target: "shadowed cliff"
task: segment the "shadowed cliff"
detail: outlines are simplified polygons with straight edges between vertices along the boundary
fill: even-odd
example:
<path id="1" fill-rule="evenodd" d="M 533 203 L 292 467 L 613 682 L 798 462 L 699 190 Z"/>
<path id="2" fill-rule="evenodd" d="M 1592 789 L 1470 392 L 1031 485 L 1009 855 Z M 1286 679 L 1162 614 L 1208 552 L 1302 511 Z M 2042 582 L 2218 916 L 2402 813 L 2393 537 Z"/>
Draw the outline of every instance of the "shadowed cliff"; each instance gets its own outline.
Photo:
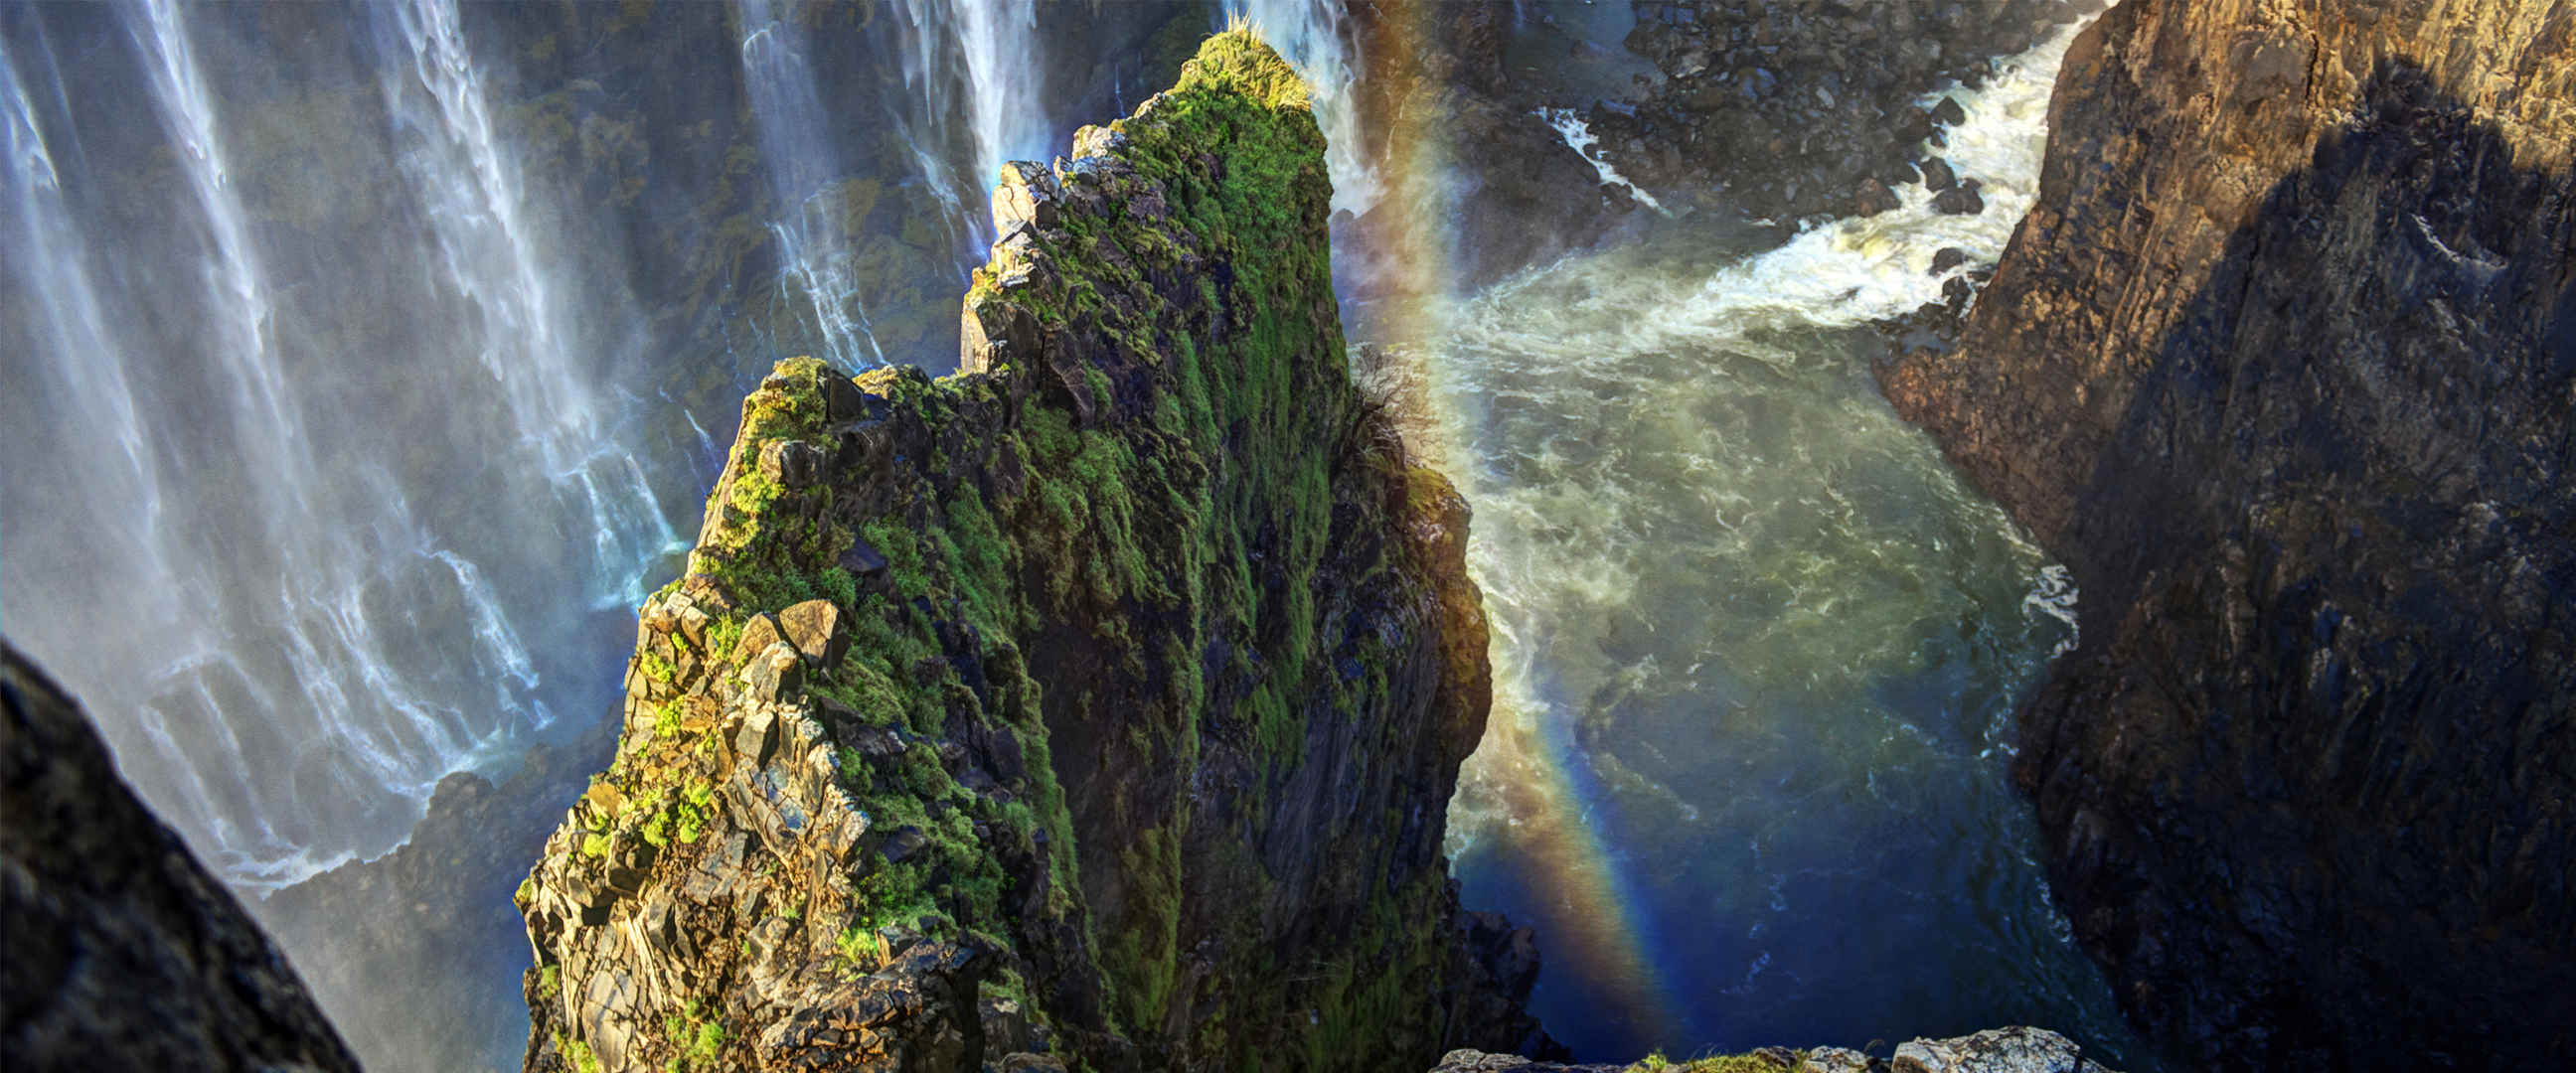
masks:
<path id="1" fill-rule="evenodd" d="M 2576 1044 L 2576 919 L 2570 801 L 2576 767 L 2576 490 L 2570 490 L 2576 366 L 2576 7 L 2561 2 L 2291 6 L 2129 0 L 2085 35 L 2060 75 L 2043 189 L 1955 350 L 1911 353 L 1883 376 L 1892 400 L 2072 566 L 2082 590 L 2082 643 L 2027 706 L 2017 772 L 2055 840 L 2054 887 L 2133 1015 L 2214 1068 L 2538 1064 Z"/>
<path id="2" fill-rule="evenodd" d="M 1484 622 L 1462 555 L 1467 511 L 1442 478 L 1410 463 L 1390 420 L 1351 383 L 1327 267 L 1323 146 L 1296 74 L 1248 34 L 1212 38 L 1169 91 L 1110 128 L 1084 128 L 1061 167 L 1011 164 L 993 200 L 999 241 L 965 301 L 962 373 L 936 382 L 908 367 L 848 377 L 807 359 L 782 363 L 752 396 L 685 576 L 643 606 L 618 757 L 566 818 L 519 896 L 538 963 L 527 975 L 530 1068 L 1101 1068 L 1424 1068 L 1451 1046 L 1515 1047 L 1536 1028 L 1517 1008 L 1536 966 L 1509 958 L 1509 930 L 1459 913 L 1439 854 L 1447 799 L 1487 712 Z"/>
<path id="3" fill-rule="evenodd" d="M 14 649 L 0 643 L 0 924 L 6 924 L 7 954 L 0 975 L 0 1051 L 11 1069 L 356 1070 L 356 1062 L 275 946 L 172 831 L 151 814 L 119 775 L 105 745 L 75 703 Z"/>

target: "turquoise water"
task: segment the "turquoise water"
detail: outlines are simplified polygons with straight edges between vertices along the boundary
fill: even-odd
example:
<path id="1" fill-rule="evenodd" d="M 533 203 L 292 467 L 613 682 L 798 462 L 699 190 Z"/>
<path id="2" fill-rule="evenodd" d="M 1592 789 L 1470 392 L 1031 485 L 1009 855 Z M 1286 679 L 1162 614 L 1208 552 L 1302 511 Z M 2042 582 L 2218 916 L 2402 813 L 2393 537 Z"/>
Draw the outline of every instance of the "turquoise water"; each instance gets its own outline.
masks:
<path id="1" fill-rule="evenodd" d="M 1546 965 L 1535 1003 L 1545 1024 L 1587 1059 L 1905 1038 L 2014 1023 L 2043 1024 L 2132 1059 L 2135 1051 L 2099 975 L 2074 947 L 2048 897 L 2029 810 L 2007 781 L 2013 704 L 2071 635 L 2059 573 L 2001 512 L 1957 481 L 1930 441 L 1890 412 L 1867 373 L 1881 340 L 1799 302 L 1745 303 L 1710 285 L 1751 276 L 1741 239 L 1676 230 L 1659 242 L 1534 272 L 1467 306 L 1443 363 L 1476 511 L 1474 561 L 1496 625 L 1497 713 L 1453 808 L 1455 868 L 1471 908 L 1500 909 L 1537 928 Z"/>
<path id="2" fill-rule="evenodd" d="M 1533 1004 L 1548 1030 L 1587 1060 L 1911 1039 L 2023 1022 L 2059 1030 L 2128 1069 L 2155 1068 L 2050 900 L 2031 810 L 2008 782 L 2014 704 L 2076 638 L 2067 576 L 2001 512 L 1959 481 L 1928 437 L 1896 418 L 1868 371 L 1886 346 L 1869 324 L 1940 297 L 1931 259 L 1947 247 L 1990 265 L 2034 199 L 2048 90 L 2071 28 L 1975 92 L 1950 88 L 1969 120 L 1950 131 L 1944 156 L 1985 183 L 1984 214 L 1941 216 L 1921 187 L 1901 189 L 1898 211 L 1814 227 L 1778 244 L 1762 229 L 1665 219 L 1641 243 L 1532 270 L 1440 313 L 1441 339 L 1418 358 L 1451 471 L 1475 507 L 1472 559 L 1495 628 L 1496 712 L 1451 809 L 1453 868 L 1470 909 L 1499 909 L 1536 928 L 1545 963 Z"/>

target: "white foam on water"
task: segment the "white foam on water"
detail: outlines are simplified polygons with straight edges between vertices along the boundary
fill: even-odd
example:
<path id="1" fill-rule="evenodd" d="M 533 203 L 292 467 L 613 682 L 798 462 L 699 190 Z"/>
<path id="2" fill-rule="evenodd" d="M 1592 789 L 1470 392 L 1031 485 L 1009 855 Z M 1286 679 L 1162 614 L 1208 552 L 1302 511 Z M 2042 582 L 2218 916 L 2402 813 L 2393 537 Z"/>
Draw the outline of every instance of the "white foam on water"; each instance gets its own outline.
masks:
<path id="1" fill-rule="evenodd" d="M 2034 577 L 2032 589 L 2023 599 L 2023 608 L 2035 616 L 2043 616 L 2064 624 L 2068 635 L 2052 648 L 2052 657 L 2061 656 L 2077 650 L 2080 642 L 2080 622 L 2076 612 L 2079 595 L 2068 568 L 2060 564 L 2045 565 Z"/>
<path id="2" fill-rule="evenodd" d="M 1823 327 L 1846 326 L 1897 316 L 1942 299 L 1941 286 L 1951 276 L 1994 263 L 2036 198 L 2041 162 L 2047 142 L 2046 109 L 2058 66 L 2083 24 L 2066 26 L 2035 48 L 2008 61 L 1977 91 L 1955 87 L 1926 96 L 1926 104 L 1945 96 L 1960 103 L 1967 120 L 1945 131 L 1946 148 L 1923 147 L 1923 154 L 1943 156 L 1961 179 L 1979 179 L 1984 210 L 1972 215 L 1947 215 L 1932 208 L 1936 193 L 1919 182 L 1896 188 L 1900 207 L 1874 216 L 1844 218 L 1807 229 L 1782 247 L 1708 279 L 1697 311 L 1708 317 L 1744 317 L 1771 324 L 1798 322 Z M 1929 270 L 1937 253 L 1949 247 L 1963 251 L 1967 263 L 1935 277 Z"/>
<path id="3" fill-rule="evenodd" d="M 1567 145 L 1594 167 L 1602 183 L 1627 189 L 1636 200 L 1663 215 L 1672 215 L 1652 195 L 1626 178 L 1602 155 L 1595 150 L 1599 140 L 1579 114 L 1571 108 L 1541 108 L 1532 113 L 1546 122 L 1558 132 Z"/>
<path id="4" fill-rule="evenodd" d="M 1801 664 L 1830 649 L 1841 667 L 1906 667 L 1924 615 L 1948 614 L 1938 596 L 1966 543 L 2021 578 L 2043 573 L 2044 558 L 1996 508 L 1967 491 L 1866 386 L 1851 387 L 1846 356 L 1812 339 L 1939 302 L 1946 277 L 1994 261 L 2035 198 L 2053 73 L 2081 26 L 2070 26 L 2005 64 L 1980 90 L 1944 89 L 1967 113 L 1940 151 L 1962 176 L 1980 179 L 1986 208 L 1976 215 L 1942 215 L 1919 183 L 1900 190 L 1897 210 L 1813 226 L 1778 247 L 1690 275 L 1627 250 L 1580 254 L 1523 273 L 1447 310 L 1443 354 L 1425 363 L 1466 427 L 1452 436 L 1475 445 L 1476 461 L 1452 473 L 1478 511 L 1469 555 L 1494 627 L 1495 733 L 1467 764 L 1452 808 L 1450 850 L 1460 853 L 1496 824 L 1515 825 L 1505 790 L 1539 760 L 1496 745 L 1539 740 L 1543 727 L 1626 697 L 1743 689 L 1832 694 L 1843 671 Z M 1608 623 L 1652 637 L 1663 572 L 1677 559 L 1758 578 L 1769 610 L 1670 658 L 1606 663 L 1586 648 Z M 1871 521 L 1890 469 L 1907 473 L 1948 522 L 1916 528 Z M 1903 769 L 1909 756 L 1952 748 L 1917 728 L 1896 725 L 1866 736 L 1870 768 Z M 1967 265 L 1937 277 L 1928 271 L 1935 254 L 1955 246 Z M 1539 684 L 1572 673 L 1571 697 L 1551 700 Z M 1676 814 L 1697 823 L 1703 811 L 1688 801 Z"/>

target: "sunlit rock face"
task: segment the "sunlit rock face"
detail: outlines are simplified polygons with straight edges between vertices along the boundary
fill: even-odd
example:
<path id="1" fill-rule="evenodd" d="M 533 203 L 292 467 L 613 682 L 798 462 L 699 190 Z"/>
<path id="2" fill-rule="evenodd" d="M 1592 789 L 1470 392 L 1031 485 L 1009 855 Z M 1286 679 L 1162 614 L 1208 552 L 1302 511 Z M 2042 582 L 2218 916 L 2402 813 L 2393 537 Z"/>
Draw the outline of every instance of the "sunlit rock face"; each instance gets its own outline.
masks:
<path id="1" fill-rule="evenodd" d="M 1517 1004 L 1530 979 L 1508 929 L 1458 913 L 1441 854 L 1444 806 L 1488 709 L 1484 619 L 1464 565 L 1465 507 L 1437 474 L 1414 465 L 1382 409 L 1352 384 L 1329 278 L 1324 157 L 1303 81 L 1250 35 L 1213 37 L 1170 90 L 1111 128 L 1085 128 L 1061 166 L 1013 165 L 992 202 L 999 240 L 964 301 L 964 373 L 935 382 L 913 368 L 848 376 L 810 358 L 781 363 L 751 396 L 684 577 L 644 604 L 617 759 L 570 812 L 518 895 L 538 964 L 527 973 L 530 1069 L 710 1067 L 963 1069 L 1063 1065 L 1342 1068 L 1428 1065 L 1455 1045 L 1513 1049 L 1535 1032 Z"/>
<path id="2" fill-rule="evenodd" d="M 15 1069 L 155 1069 L 355 1071 L 357 1064 L 287 963 L 232 896 L 120 778 L 102 740 L 75 702 L 14 648 L 0 644 L 0 841 L 0 920 L 5 920 L 8 954 L 0 963 L 0 1050 Z"/>
<path id="3" fill-rule="evenodd" d="M 1897 407 L 1934 431 L 1955 460 L 2071 564 L 2084 593 L 2083 644 L 2026 707 L 2018 772 L 2050 833 L 2057 892 L 2133 1014 L 2218 1068 L 2409 1065 L 2434 1058 L 2501 1067 L 2562 1061 L 2576 1023 L 2570 788 L 2576 785 L 2576 540 L 2576 432 L 2576 179 L 2576 11 L 2562 3 L 2281 5 L 2131 0 L 2082 38 L 2060 75 L 2042 189 L 1956 349 L 1909 355 L 1885 379 Z"/>

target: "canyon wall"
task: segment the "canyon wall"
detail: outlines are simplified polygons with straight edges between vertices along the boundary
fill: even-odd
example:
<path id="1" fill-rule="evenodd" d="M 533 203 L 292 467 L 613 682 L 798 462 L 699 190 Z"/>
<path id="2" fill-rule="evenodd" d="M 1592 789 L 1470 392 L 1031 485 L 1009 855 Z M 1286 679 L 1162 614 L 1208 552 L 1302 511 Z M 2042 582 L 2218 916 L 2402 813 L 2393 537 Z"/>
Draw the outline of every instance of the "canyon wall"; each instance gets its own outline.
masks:
<path id="1" fill-rule="evenodd" d="M 0 1051 L 13 1069 L 156 1069 L 354 1071 L 356 1062 L 275 945 L 172 830 L 152 814 L 119 775 L 105 744 L 77 705 L 14 648 L 0 643 L 0 836 L 0 923 L 5 923 L 8 953 L 0 962 Z"/>
<path id="2" fill-rule="evenodd" d="M 2054 841 L 2054 889 L 2134 1016 L 2213 1068 L 2546 1063 L 2576 1043 L 2576 814 L 2576 488 L 2576 178 L 2576 5 L 2559 0 L 2327 3 L 2262 0 L 2126 0 L 2083 35 L 2059 75 L 2040 202 L 2026 217 L 1956 347 L 1915 350 L 1881 372 L 1890 399 L 2071 566 L 2082 590 L 2082 641 L 2026 708 L 2017 770 Z"/>
<path id="3" fill-rule="evenodd" d="M 1483 612 L 1463 565 L 1466 507 L 1437 474 L 1412 464 L 1385 411 L 1352 385 L 1330 282 L 1322 142 L 1297 75 L 1248 34 L 1211 38 L 1169 91 L 1109 128 L 1084 128 L 1060 169 L 1014 164 L 993 199 L 998 242 L 964 302 L 962 373 L 936 381 L 909 367 L 848 377 L 807 358 L 782 363 L 751 397 L 684 577 L 644 604 L 617 757 L 568 815 L 518 896 L 538 963 L 525 976 L 531 1069 L 719 1068 L 1425 1068 L 1452 1046 L 1512 1049 L 1536 1033 L 1517 1005 L 1536 972 L 1506 924 L 1459 912 L 1440 851 L 1446 803 L 1488 708 Z"/>

